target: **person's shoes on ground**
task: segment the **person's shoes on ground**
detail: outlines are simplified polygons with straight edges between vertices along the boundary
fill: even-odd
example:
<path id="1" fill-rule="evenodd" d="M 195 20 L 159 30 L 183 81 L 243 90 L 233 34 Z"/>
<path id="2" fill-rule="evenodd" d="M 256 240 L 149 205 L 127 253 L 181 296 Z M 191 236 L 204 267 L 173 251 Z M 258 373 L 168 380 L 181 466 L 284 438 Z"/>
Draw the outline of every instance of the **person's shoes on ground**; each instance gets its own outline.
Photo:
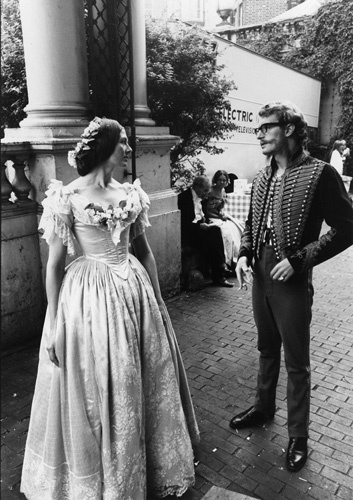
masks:
<path id="1" fill-rule="evenodd" d="M 224 278 L 222 279 L 213 280 L 213 284 L 217 286 L 229 287 L 230 288 L 234 286 L 234 284 L 228 281 Z"/>
<path id="2" fill-rule="evenodd" d="M 241 429 L 249 427 L 258 426 L 262 425 L 268 421 L 273 419 L 274 415 L 267 415 L 257 410 L 253 406 L 245 411 L 239 414 L 232 418 L 229 424 L 231 428 L 236 429 Z"/>
<path id="3" fill-rule="evenodd" d="M 289 439 L 289 442 L 286 457 L 286 466 L 289 471 L 296 472 L 300 470 L 305 464 L 308 456 L 307 439 L 306 437 L 293 437 Z"/>
<path id="4" fill-rule="evenodd" d="M 225 264 L 223 268 L 223 274 L 226 279 L 230 277 L 235 276 L 235 272 L 230 267 Z"/>

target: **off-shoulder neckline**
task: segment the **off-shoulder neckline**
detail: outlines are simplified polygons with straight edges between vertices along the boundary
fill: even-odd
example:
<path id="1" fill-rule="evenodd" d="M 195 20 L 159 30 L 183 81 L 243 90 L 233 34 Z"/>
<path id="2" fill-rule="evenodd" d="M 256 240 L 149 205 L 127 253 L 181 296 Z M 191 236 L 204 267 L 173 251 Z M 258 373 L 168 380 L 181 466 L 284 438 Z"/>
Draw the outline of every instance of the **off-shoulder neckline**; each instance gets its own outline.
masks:
<path id="1" fill-rule="evenodd" d="M 113 206 L 111 204 L 104 204 L 93 201 L 84 195 L 79 193 L 77 188 L 70 188 L 64 185 L 62 181 L 53 178 L 51 184 L 57 184 L 57 186 L 62 188 L 62 189 L 65 194 L 74 195 L 79 197 L 87 202 L 85 208 L 90 204 L 98 205 L 105 210 Z M 132 184 L 128 182 L 122 184 L 117 181 L 119 185 L 118 188 L 123 190 L 127 196 L 129 193 L 128 188 L 135 188 L 136 191 L 139 184 L 135 181 L 139 181 L 137 178 Z M 116 204 L 113 208 L 118 208 L 120 204 Z M 132 190 L 130 189 L 130 193 Z"/>

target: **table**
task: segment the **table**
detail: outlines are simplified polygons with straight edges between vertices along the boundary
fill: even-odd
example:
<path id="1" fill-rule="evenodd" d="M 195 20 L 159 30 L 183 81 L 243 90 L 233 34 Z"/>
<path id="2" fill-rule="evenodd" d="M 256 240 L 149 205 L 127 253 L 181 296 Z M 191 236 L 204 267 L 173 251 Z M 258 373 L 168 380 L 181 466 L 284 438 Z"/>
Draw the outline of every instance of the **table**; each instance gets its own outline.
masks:
<path id="1" fill-rule="evenodd" d="M 241 221 L 245 223 L 248 215 L 250 204 L 250 198 L 251 198 L 250 194 L 246 194 L 241 192 L 234 192 L 232 193 L 227 193 L 227 197 L 225 207 L 224 206 L 225 211 L 229 213 L 232 217 Z"/>

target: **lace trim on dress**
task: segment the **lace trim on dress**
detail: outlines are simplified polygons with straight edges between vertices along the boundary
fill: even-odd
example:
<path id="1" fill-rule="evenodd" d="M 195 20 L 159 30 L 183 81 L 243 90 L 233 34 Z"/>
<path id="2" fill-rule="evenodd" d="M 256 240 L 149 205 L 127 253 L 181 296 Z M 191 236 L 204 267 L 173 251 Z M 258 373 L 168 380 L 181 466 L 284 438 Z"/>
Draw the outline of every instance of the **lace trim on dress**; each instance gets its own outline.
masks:
<path id="1" fill-rule="evenodd" d="M 44 232 L 43 237 L 49 245 L 55 233 L 62 239 L 64 245 L 67 246 L 69 255 L 76 255 L 74 240 L 75 242 L 75 239 L 71 229 L 73 221 L 71 206 L 69 200 L 69 195 L 71 191 L 64 187 L 62 181 L 52 180 L 46 193 L 47 197 L 42 203 L 44 210 L 39 226 Z"/>
<path id="2" fill-rule="evenodd" d="M 150 205 L 150 201 L 148 196 L 142 188 L 140 180 L 136 179 L 132 185 L 136 190 L 138 194 L 142 209 L 137 218 L 135 222 L 131 225 L 130 234 L 130 241 L 131 241 L 144 232 L 146 227 L 152 226 L 151 225 L 148 218 L 148 213 Z"/>
<path id="3" fill-rule="evenodd" d="M 167 487 L 164 489 L 159 491 L 155 491 L 155 495 L 156 494 L 158 498 L 164 498 L 170 495 L 174 495 L 178 497 L 180 497 L 184 495 L 189 488 L 195 484 L 195 479 L 192 477 L 189 478 L 184 480 L 185 481 L 183 486 L 171 486 Z"/>
<path id="4" fill-rule="evenodd" d="M 68 248 L 68 255 L 76 255 L 75 244 L 75 238 L 71 229 L 73 224 L 74 217 L 82 223 L 98 225 L 86 209 L 89 203 L 71 203 L 70 199 L 70 195 L 78 194 L 75 191 L 63 186 L 62 181 L 52 180 L 46 193 L 47 197 L 42 204 L 44 208 L 43 214 L 38 228 L 44 230 L 43 237 L 49 245 L 52 239 L 54 234 L 57 234 Z M 133 184 L 125 183 L 121 185 L 126 193 L 126 201 L 129 211 L 129 217 L 124 218 L 117 217 L 115 223 L 109 226 L 114 244 L 117 244 L 120 240 L 120 236 L 125 227 L 131 224 L 130 240 L 132 240 L 144 232 L 145 228 L 151 225 L 148 218 L 148 213 L 150 202 L 148 195 L 142 190 L 140 180 L 136 179 Z M 84 197 L 78 195 L 79 199 L 89 201 Z M 126 206 L 122 211 L 126 211 Z"/>

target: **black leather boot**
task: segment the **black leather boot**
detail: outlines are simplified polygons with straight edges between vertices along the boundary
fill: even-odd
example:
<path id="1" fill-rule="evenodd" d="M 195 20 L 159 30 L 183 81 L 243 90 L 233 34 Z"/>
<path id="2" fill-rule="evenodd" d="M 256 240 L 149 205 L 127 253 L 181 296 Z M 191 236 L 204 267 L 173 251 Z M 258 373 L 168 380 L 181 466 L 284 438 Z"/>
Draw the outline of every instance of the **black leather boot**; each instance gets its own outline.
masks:
<path id="1" fill-rule="evenodd" d="M 307 459 L 308 452 L 307 443 L 307 437 L 295 437 L 289 439 L 289 442 L 286 457 L 286 464 L 289 471 L 295 472 L 299 471 L 305 464 Z"/>
<path id="2" fill-rule="evenodd" d="M 236 429 L 240 429 L 254 426 L 258 426 L 262 425 L 268 421 L 273 419 L 274 414 L 270 415 L 266 415 L 263 413 L 257 410 L 253 406 L 245 411 L 239 414 L 232 418 L 229 424 L 231 428 Z"/>

